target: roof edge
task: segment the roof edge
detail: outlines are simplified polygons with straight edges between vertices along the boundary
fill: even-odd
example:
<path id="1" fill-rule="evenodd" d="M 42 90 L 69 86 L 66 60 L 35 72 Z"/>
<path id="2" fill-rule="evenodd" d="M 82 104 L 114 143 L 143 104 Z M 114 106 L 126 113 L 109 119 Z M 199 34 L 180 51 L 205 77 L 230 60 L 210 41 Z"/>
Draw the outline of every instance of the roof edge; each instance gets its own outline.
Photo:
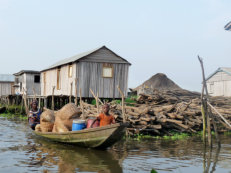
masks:
<path id="1" fill-rule="evenodd" d="M 51 68 L 47 68 L 40 71 L 41 72 L 47 71 L 53 69 L 58 68 L 56 67 L 67 65 L 67 64 L 77 62 L 86 57 L 98 51 L 103 48 L 105 48 L 111 52 L 115 55 L 120 58 L 124 61 L 128 63 L 127 64 L 131 65 L 130 61 L 129 63 L 128 61 L 117 54 L 110 49 L 108 48 L 104 45 L 100 47 L 95 49 L 82 57 L 76 60 L 68 62 L 55 66 Z"/>
<path id="2" fill-rule="evenodd" d="M 18 76 L 23 74 L 26 73 L 31 73 L 36 74 L 40 73 L 40 71 L 28 70 L 22 70 L 18 72 L 13 74 L 14 76 Z"/>
<path id="3" fill-rule="evenodd" d="M 231 76 L 231 73 L 226 70 L 225 70 L 221 67 L 219 67 L 216 71 L 208 76 L 205 80 L 206 82 L 208 80 L 217 73 L 220 72 L 224 72 L 229 75 Z"/>

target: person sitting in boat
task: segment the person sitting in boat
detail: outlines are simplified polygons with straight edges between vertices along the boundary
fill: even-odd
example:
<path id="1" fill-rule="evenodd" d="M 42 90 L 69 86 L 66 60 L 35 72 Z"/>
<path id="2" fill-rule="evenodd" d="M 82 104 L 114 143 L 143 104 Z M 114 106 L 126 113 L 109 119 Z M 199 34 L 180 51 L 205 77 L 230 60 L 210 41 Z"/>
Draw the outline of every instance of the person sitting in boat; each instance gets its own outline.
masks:
<path id="1" fill-rule="evenodd" d="M 31 109 L 29 113 L 28 118 L 29 124 L 32 129 L 35 130 L 35 126 L 38 124 L 40 124 L 40 117 L 41 113 L 42 113 L 38 107 L 38 103 L 37 100 L 33 100 L 33 102 L 31 104 Z"/>
<path id="2" fill-rule="evenodd" d="M 106 105 L 103 105 L 102 110 L 102 114 L 101 112 L 95 121 L 98 120 L 100 121 L 100 127 L 112 124 L 115 124 L 115 118 L 111 115 L 109 114 L 110 106 L 108 104 L 104 104 Z M 94 124 L 94 123 L 95 122 L 91 123 Z"/>

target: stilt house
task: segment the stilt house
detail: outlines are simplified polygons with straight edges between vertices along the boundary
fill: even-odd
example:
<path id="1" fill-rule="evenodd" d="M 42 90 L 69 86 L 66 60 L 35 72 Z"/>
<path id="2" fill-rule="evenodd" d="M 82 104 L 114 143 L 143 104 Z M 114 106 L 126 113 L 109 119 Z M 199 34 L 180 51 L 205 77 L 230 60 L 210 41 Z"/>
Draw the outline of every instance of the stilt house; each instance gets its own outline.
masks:
<path id="1" fill-rule="evenodd" d="M 42 96 L 47 96 L 52 95 L 52 89 L 55 85 L 54 95 L 70 95 L 70 92 L 74 97 L 75 93 L 75 81 L 77 78 L 77 86 L 78 94 L 81 88 L 81 94 L 83 98 L 91 98 L 93 97 L 90 91 L 91 88 L 95 94 L 98 93 L 100 98 L 121 98 L 120 94 L 117 88 L 118 84 L 126 97 L 127 95 L 129 66 L 131 65 L 129 62 L 112 51 L 105 46 L 99 48 L 80 54 L 74 56 L 60 61 L 53 65 L 41 71 L 41 92 Z M 71 91 L 71 82 L 73 87 Z"/>
<path id="2" fill-rule="evenodd" d="M 218 68 L 214 73 L 209 76 L 206 80 L 208 91 L 211 96 L 231 96 L 231 68 L 226 68 L 220 67 L 222 68 Z"/>
<path id="3" fill-rule="evenodd" d="M 13 95 L 14 93 L 13 84 L 14 86 L 14 76 L 9 74 L 0 74 L 0 96 L 2 96 Z"/>
<path id="4" fill-rule="evenodd" d="M 26 91 L 28 96 L 29 95 L 35 95 L 33 94 L 39 95 L 41 94 L 40 79 L 40 73 L 39 71 L 27 70 L 23 70 L 19 72 L 14 74 L 15 78 L 15 86 L 14 84 L 15 89 L 15 93 L 18 94 L 22 94 L 23 92 L 23 87 Z"/>

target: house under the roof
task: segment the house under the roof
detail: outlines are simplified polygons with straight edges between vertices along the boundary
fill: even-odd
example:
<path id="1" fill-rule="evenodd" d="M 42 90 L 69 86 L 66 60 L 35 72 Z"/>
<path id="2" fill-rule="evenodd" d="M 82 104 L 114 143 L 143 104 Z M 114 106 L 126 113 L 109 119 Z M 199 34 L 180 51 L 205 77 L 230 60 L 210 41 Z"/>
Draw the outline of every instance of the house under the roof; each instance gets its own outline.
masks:
<path id="1" fill-rule="evenodd" d="M 22 94 L 23 92 L 23 87 L 28 95 L 35 95 L 33 94 L 39 95 L 41 94 L 40 77 L 40 73 L 39 71 L 29 70 L 22 70 L 14 74 L 15 78 L 14 89 L 15 87 L 15 93 L 18 94 Z"/>
<path id="2" fill-rule="evenodd" d="M 70 95 L 71 92 L 74 97 L 75 91 L 75 81 L 77 78 L 77 84 L 78 92 L 81 88 L 81 94 L 83 98 L 92 98 L 93 96 L 89 90 L 92 89 L 94 93 L 98 93 L 100 98 L 121 98 L 120 94 L 117 89 L 118 84 L 125 95 L 127 95 L 128 79 L 128 73 L 130 64 L 129 62 L 112 51 L 105 46 L 83 53 L 62 60 L 41 71 L 41 92 L 42 96 L 47 96 L 52 95 L 52 89 L 55 85 L 54 95 Z M 73 87 L 71 91 L 71 82 Z"/>
<path id="3" fill-rule="evenodd" d="M 13 83 L 14 85 L 14 75 L 8 74 L 0 74 L 0 96 L 5 96 L 14 94 Z"/>
<path id="4" fill-rule="evenodd" d="M 207 86 L 209 94 L 212 96 L 226 96 L 230 97 L 231 95 L 231 68 L 224 67 L 220 67 L 206 79 Z"/>

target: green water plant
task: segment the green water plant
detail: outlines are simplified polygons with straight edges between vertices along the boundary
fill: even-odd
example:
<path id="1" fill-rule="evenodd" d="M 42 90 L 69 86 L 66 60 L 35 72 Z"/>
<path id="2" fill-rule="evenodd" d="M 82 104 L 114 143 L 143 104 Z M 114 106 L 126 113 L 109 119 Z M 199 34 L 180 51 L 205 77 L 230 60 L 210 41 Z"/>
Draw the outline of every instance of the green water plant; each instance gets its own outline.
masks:
<path id="1" fill-rule="evenodd" d="M 150 173 L 159 173 L 154 169 L 152 169 Z"/>
<path id="2" fill-rule="evenodd" d="M 6 113 L 2 113 L 4 114 L 0 114 L 0 117 L 4 117 L 10 119 L 15 119 L 16 118 L 23 121 L 26 120 L 27 120 L 27 116 L 19 114 L 14 114 Z"/>

